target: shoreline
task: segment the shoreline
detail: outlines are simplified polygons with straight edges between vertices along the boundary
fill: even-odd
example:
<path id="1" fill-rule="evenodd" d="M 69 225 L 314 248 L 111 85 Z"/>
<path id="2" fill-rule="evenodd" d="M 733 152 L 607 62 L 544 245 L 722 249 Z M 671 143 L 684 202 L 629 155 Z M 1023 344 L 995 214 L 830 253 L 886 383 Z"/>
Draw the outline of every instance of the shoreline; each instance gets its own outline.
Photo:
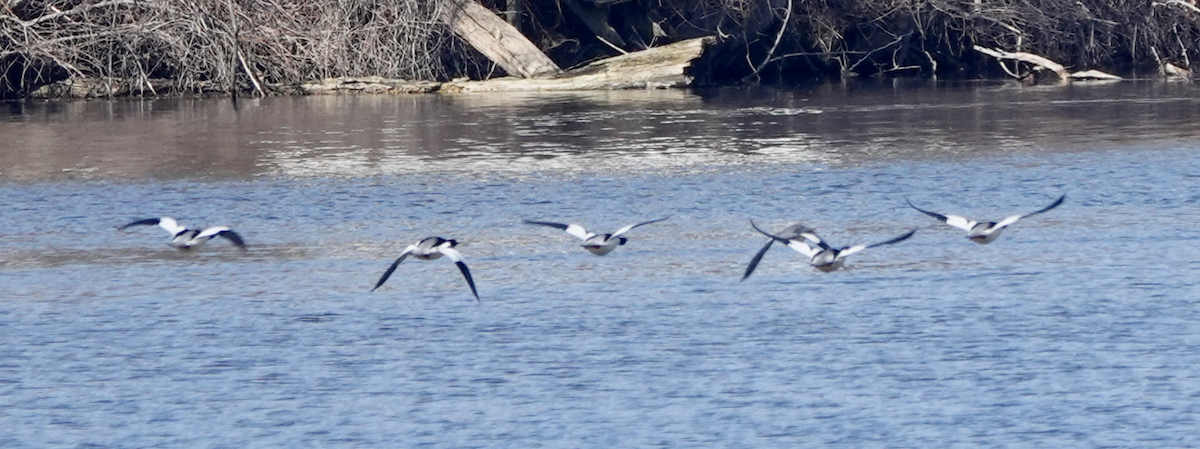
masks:
<path id="1" fill-rule="evenodd" d="M 356 0 L 335 4 L 288 1 L 245 4 L 216 0 L 200 0 L 183 4 L 161 0 L 84 0 L 65 10 L 40 2 L 18 1 L 0 11 L 0 99 L 210 95 L 255 96 L 307 94 L 317 90 L 375 93 L 418 93 L 487 90 L 564 90 L 792 84 L 860 77 L 966 79 L 1014 78 L 1031 83 L 1063 82 L 1070 77 L 1112 78 L 1111 74 L 1155 73 L 1164 78 L 1191 79 L 1191 60 L 1200 60 L 1200 9 L 1183 0 L 1143 3 L 1114 3 L 1109 0 L 1018 2 L 1008 4 L 852 1 L 835 4 L 777 0 L 768 2 L 663 0 L 652 4 L 626 1 L 566 0 L 566 5 L 540 0 L 448 0 L 444 2 L 401 0 L 395 5 Z M 531 86 L 596 61 L 656 51 L 696 39 L 711 40 L 677 81 L 612 86 L 629 77 L 619 74 L 597 86 Z"/>

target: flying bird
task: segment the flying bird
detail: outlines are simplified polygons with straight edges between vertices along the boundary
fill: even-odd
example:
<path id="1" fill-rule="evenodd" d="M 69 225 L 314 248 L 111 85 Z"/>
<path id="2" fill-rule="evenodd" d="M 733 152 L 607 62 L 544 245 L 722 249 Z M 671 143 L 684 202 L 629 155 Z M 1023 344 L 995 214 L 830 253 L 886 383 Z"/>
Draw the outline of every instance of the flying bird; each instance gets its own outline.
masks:
<path id="1" fill-rule="evenodd" d="M 802 224 L 795 224 L 785 228 L 775 236 L 790 240 L 795 239 L 803 239 L 805 234 L 809 234 L 816 238 L 814 230 Z M 742 279 L 743 281 L 750 276 L 762 258 L 775 242 L 775 238 L 770 238 L 767 242 L 752 259 Z"/>
<path id="2" fill-rule="evenodd" d="M 527 220 L 523 223 L 551 227 L 563 230 L 568 234 L 576 237 L 584 241 L 582 246 L 587 250 L 595 255 L 602 256 L 611 252 L 617 247 L 626 243 L 628 239 L 621 236 L 636 227 L 666 220 L 671 217 L 663 218 L 626 226 L 611 234 L 598 234 L 587 231 L 579 224 L 566 224 Z"/>
<path id="3" fill-rule="evenodd" d="M 907 233 L 879 243 L 858 245 L 838 248 L 831 247 L 815 234 L 812 229 L 799 225 L 799 235 L 794 238 L 786 238 L 768 233 L 762 230 L 751 220 L 752 227 L 757 231 L 777 242 L 784 244 L 810 258 L 810 264 L 816 269 L 823 272 L 831 272 L 843 267 L 846 257 L 869 248 L 897 243 L 908 239 L 916 232 L 915 228 Z M 747 269 L 743 279 L 751 274 L 761 259 L 761 253 L 753 259 Z"/>
<path id="4" fill-rule="evenodd" d="M 1038 211 L 1023 215 L 1015 215 L 1007 217 L 998 222 L 977 222 L 961 216 L 951 215 L 944 215 L 920 209 L 914 205 L 906 198 L 908 205 L 914 209 L 939 220 L 951 226 L 968 231 L 967 238 L 972 241 L 981 244 L 990 243 L 998 238 L 1003 230 L 1023 218 L 1049 211 L 1061 205 L 1066 198 L 1064 194 L 1048 206 Z"/>
<path id="5" fill-rule="evenodd" d="M 371 291 L 375 290 L 384 284 L 402 262 L 410 255 L 420 260 L 435 260 L 445 255 L 457 265 L 478 302 L 479 298 L 475 284 L 468 268 L 459 252 L 455 248 L 459 242 L 452 239 L 444 239 L 440 237 L 428 237 L 408 246 L 383 274 Z"/>
<path id="6" fill-rule="evenodd" d="M 199 229 L 192 229 L 181 225 L 171 217 L 162 217 L 141 220 L 130 223 L 117 229 L 121 231 L 133 226 L 149 225 L 158 226 L 173 235 L 170 245 L 183 250 L 187 250 L 203 244 L 216 237 L 221 237 L 227 239 L 239 248 L 244 250 L 246 245 L 239 235 L 225 226 L 216 226 Z"/>

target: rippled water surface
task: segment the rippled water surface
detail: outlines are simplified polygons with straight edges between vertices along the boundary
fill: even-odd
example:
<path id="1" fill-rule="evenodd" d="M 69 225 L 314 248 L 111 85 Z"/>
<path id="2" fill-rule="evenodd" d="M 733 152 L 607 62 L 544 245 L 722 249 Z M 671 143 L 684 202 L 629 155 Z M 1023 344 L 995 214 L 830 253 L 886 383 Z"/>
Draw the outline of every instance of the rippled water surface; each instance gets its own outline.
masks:
<path id="1" fill-rule="evenodd" d="M 1193 85 L 1129 84 L 1035 88 L 1004 85 L 858 86 L 795 90 L 440 96 L 269 98 L 233 106 L 220 100 L 6 104 L 0 123 L 0 447 L 1152 447 L 1200 446 L 1200 292 L 1195 274 L 1200 267 L 1200 99 Z M 845 271 L 819 273 L 788 247 L 772 248 L 752 277 L 739 281 L 749 260 L 767 240 L 750 229 L 748 218 L 771 230 L 802 221 L 835 245 L 876 242 L 918 227 L 913 239 L 852 255 Z M 244 253 L 219 240 L 191 252 L 173 250 L 158 227 L 115 229 L 128 221 L 168 215 L 194 226 L 228 224 L 250 244 Z M 369 290 L 406 245 L 431 235 L 457 239 L 483 298 L 477 304 L 452 262 L 407 259 L 382 288 Z M 992 245 L 980 245 L 904 204 L 991 221 L 1040 209 L 1065 192 L 1064 206 L 1018 222 Z M 523 218 L 578 223 L 600 232 L 668 215 L 671 219 L 632 230 L 627 245 L 602 258 L 586 253 L 575 238 L 553 229 L 522 224 Z"/>

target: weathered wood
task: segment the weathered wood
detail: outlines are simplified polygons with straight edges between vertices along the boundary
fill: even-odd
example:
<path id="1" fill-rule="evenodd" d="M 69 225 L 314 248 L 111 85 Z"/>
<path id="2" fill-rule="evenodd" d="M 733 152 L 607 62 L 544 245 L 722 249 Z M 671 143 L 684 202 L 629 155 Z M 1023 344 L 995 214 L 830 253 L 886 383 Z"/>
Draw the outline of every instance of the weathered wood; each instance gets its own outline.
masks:
<path id="1" fill-rule="evenodd" d="M 1178 80 L 1191 81 L 1192 77 L 1191 73 L 1189 70 L 1181 68 L 1170 63 L 1166 63 L 1161 66 L 1162 77 L 1172 80 Z"/>
<path id="2" fill-rule="evenodd" d="M 1073 80 L 1097 80 L 1114 81 L 1121 80 L 1124 78 L 1095 70 L 1089 70 L 1072 73 L 1068 72 L 1064 66 L 1044 57 L 1030 53 L 1020 52 L 1009 52 L 1001 50 L 990 49 L 976 45 L 974 49 L 980 52 L 999 59 L 1010 59 L 1030 63 L 1051 71 L 1057 74 L 1063 83 Z"/>
<path id="3" fill-rule="evenodd" d="M 1174 80 L 1191 81 L 1191 74 L 1189 70 L 1177 66 L 1171 63 L 1166 62 L 1161 59 L 1155 47 L 1151 45 L 1151 52 L 1158 66 L 1158 76 L 1170 80 Z"/>
<path id="4" fill-rule="evenodd" d="M 485 7 L 473 0 L 444 0 L 442 19 L 455 33 L 484 55 L 504 69 L 509 75 L 527 78 L 558 73 L 562 70 L 514 27 Z"/>
<path id="5" fill-rule="evenodd" d="M 1109 74 L 1095 70 L 1088 70 L 1086 71 L 1082 71 L 1071 73 L 1068 77 L 1073 80 L 1090 80 L 1113 81 L 1119 81 L 1124 79 L 1119 76 Z"/>
<path id="6" fill-rule="evenodd" d="M 1041 56 L 1029 53 L 1021 52 L 1010 52 L 1002 50 L 990 49 L 976 45 L 975 50 L 998 59 L 1012 59 L 1033 64 L 1049 70 L 1059 75 L 1060 79 L 1065 80 L 1071 75 L 1062 65 Z"/>
<path id="7" fill-rule="evenodd" d="M 690 86 L 692 80 L 687 71 L 693 61 L 701 56 L 705 48 L 715 42 L 713 36 L 688 40 L 597 61 L 577 69 L 571 70 L 554 77 L 529 79 L 503 78 L 479 81 L 449 82 L 442 85 L 441 92 L 551 91 L 673 88 Z"/>
<path id="8" fill-rule="evenodd" d="M 435 92 L 441 88 L 441 83 L 422 81 L 411 81 L 385 78 L 372 76 L 373 77 L 348 77 L 330 78 L 317 82 L 305 83 L 300 85 L 300 92 L 304 94 L 318 95 L 325 94 L 341 94 L 352 93 L 375 94 L 429 93 Z"/>

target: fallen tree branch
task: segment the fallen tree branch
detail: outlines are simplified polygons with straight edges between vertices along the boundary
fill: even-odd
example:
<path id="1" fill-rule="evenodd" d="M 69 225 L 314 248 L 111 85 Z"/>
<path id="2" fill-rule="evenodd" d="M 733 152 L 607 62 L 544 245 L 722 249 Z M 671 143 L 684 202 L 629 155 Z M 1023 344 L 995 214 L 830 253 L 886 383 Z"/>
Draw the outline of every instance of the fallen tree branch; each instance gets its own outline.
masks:
<path id="1" fill-rule="evenodd" d="M 472 92 L 602 90 L 678 88 L 689 86 L 693 79 L 688 72 L 692 63 L 703 54 L 704 50 L 716 41 L 711 37 L 691 39 L 593 62 L 587 65 L 567 71 L 555 77 L 521 79 L 509 77 L 478 81 L 450 82 L 441 84 L 438 92 L 447 93 Z"/>
<path id="2" fill-rule="evenodd" d="M 628 54 L 628 52 L 598 35 L 594 36 L 601 42 L 612 48 L 621 54 Z"/>
<path id="3" fill-rule="evenodd" d="M 831 52 L 800 52 L 784 54 L 773 58 L 769 61 L 773 62 L 792 57 L 811 56 L 830 57 L 851 55 L 868 54 L 868 51 L 835 51 Z"/>
<path id="4" fill-rule="evenodd" d="M 974 49 L 980 52 L 999 59 L 1011 59 L 1032 64 L 1054 72 L 1060 77 L 1060 81 L 1065 83 L 1070 80 L 1121 80 L 1124 78 L 1095 70 L 1089 70 L 1070 73 L 1060 64 L 1038 55 L 1022 52 L 1009 52 L 1001 50 L 990 49 L 975 45 Z M 1011 76 L 1013 72 L 1009 72 Z"/>
<path id="5" fill-rule="evenodd" d="M 1118 81 L 1124 79 L 1121 77 L 1096 70 L 1087 70 L 1071 73 L 1069 76 L 1070 79 L 1077 80 L 1090 80 L 1113 81 Z"/>
<path id="6" fill-rule="evenodd" d="M 475 0 L 445 0 L 441 13 L 441 19 L 460 37 L 470 45 L 502 68 L 510 75 L 525 78 L 554 75 L 561 72 L 560 68 L 534 44 L 518 30 Z"/>
<path id="7" fill-rule="evenodd" d="M 1158 76 L 1169 79 L 1180 79 L 1190 81 L 1191 79 L 1191 74 L 1189 70 L 1181 68 L 1170 63 L 1166 63 L 1162 61 L 1155 47 L 1151 46 L 1151 52 L 1158 66 Z"/>
<path id="8" fill-rule="evenodd" d="M 1029 63 L 1051 71 L 1059 75 L 1060 79 L 1065 80 L 1069 78 L 1070 74 L 1062 65 L 1041 56 L 1024 52 L 1009 52 L 1001 50 L 991 49 L 976 45 L 972 48 L 975 50 L 998 59 L 1011 59 Z"/>
<path id="9" fill-rule="evenodd" d="M 890 42 L 869 52 L 861 58 L 854 64 L 845 70 L 852 71 L 860 64 L 868 59 L 874 53 L 895 45 L 900 42 L 904 39 L 911 35 L 911 32 L 902 35 L 897 37 L 897 38 Z"/>
<path id="10" fill-rule="evenodd" d="M 266 97 L 266 94 L 256 76 L 252 71 L 242 53 L 240 50 L 235 50 L 236 56 L 244 72 L 248 76 L 256 91 L 260 97 Z"/>

